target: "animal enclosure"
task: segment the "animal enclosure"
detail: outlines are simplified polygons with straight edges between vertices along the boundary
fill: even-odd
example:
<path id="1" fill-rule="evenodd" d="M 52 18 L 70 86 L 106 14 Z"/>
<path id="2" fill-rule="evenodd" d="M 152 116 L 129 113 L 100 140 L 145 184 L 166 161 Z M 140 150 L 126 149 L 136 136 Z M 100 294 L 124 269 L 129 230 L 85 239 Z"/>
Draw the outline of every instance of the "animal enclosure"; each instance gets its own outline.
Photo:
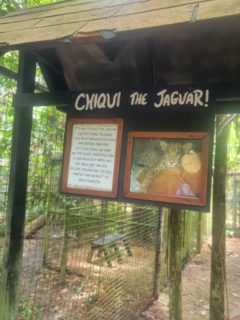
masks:
<path id="1" fill-rule="evenodd" d="M 59 182 L 62 145 L 65 119 L 64 115 L 54 109 L 40 108 L 34 110 L 34 118 L 31 145 L 31 154 L 28 184 L 28 200 L 20 293 L 19 319 L 52 319 L 96 319 L 114 320 L 119 319 L 137 319 L 153 299 L 154 281 L 157 271 L 155 264 L 157 248 L 157 240 L 159 236 L 159 209 L 155 207 L 140 206 L 63 196 L 59 194 Z M 198 242 L 199 220 L 197 213 L 186 212 L 184 217 L 185 235 L 182 250 L 184 264 L 188 256 L 197 251 Z M 161 286 L 165 286 L 167 282 L 168 268 L 168 210 L 165 210 L 162 217 L 161 238 Z M 6 149 L 1 168 L 1 247 L 4 239 L 7 183 L 6 179 L 9 169 L 9 156 L 10 150 Z M 1 106 L 3 111 L 1 125 L 4 134 L 11 135 L 11 114 L 5 106 Z M 205 233 L 209 232 L 208 216 L 205 214 L 201 223 Z M 120 234 L 125 236 L 115 241 L 113 237 Z M 90 260 L 91 248 L 95 243 L 95 249 Z M 127 236 L 129 248 L 122 242 Z M 99 241 L 103 245 L 97 248 Z M 40 226 L 35 222 L 40 220 Z M 106 243 L 112 239 L 112 243 Z"/>

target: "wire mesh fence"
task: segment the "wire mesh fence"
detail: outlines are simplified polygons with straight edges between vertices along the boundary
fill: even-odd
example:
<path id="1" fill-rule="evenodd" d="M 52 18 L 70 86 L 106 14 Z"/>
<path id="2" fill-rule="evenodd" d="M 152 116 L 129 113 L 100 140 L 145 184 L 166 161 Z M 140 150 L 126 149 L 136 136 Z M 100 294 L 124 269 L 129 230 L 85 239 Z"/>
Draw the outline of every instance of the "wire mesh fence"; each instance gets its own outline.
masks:
<path id="1" fill-rule="evenodd" d="M 158 212 L 157 208 L 137 207 L 123 204 L 109 203 L 98 203 L 89 200 L 81 202 L 78 207 L 67 207 L 63 210 L 51 210 L 47 225 L 47 233 L 41 230 L 30 240 L 25 240 L 23 266 L 23 273 L 21 289 L 23 298 L 28 301 L 32 300 L 41 312 L 43 319 L 136 319 L 143 309 L 151 301 L 153 292 L 153 282 L 156 236 L 156 222 L 158 218 Z"/>
<path id="2" fill-rule="evenodd" d="M 227 182 L 227 186 L 228 190 L 227 197 L 227 207 L 226 228 L 226 235 L 230 237 L 234 237 L 235 236 L 239 237 L 240 235 L 240 181 L 240 172 L 238 171 L 232 171 L 228 173 Z"/>
<path id="3" fill-rule="evenodd" d="M 47 108 L 34 108 L 29 168 L 28 189 L 25 235 L 22 264 L 22 274 L 20 288 L 19 319 L 48 319 L 125 320 L 137 319 L 153 299 L 154 289 L 154 281 L 157 270 L 155 261 L 159 235 L 161 242 L 160 258 L 161 262 L 161 285 L 166 286 L 168 280 L 169 210 L 164 208 L 162 220 L 161 233 L 157 232 L 160 218 L 159 208 L 73 197 L 65 197 L 59 193 L 59 183 L 61 172 L 61 161 L 65 121 L 65 115 L 53 107 Z M 1 147 L 0 184 L 0 258 L 2 257 L 6 215 L 8 182 L 13 114 L 8 95 L 6 100 L 2 100 L 0 118 Z M 207 225 L 208 215 L 185 211 L 183 222 L 184 236 L 182 244 L 182 261 L 197 251 L 203 240 L 200 236 L 209 233 Z"/>

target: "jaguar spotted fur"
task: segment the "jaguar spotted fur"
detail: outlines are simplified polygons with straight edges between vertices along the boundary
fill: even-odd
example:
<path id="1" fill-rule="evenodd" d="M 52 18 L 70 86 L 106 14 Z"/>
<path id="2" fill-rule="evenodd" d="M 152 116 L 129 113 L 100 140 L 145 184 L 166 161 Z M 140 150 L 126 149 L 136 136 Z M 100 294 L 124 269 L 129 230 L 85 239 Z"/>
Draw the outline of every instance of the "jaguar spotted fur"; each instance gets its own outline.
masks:
<path id="1" fill-rule="evenodd" d="M 189 153 L 192 147 L 192 143 L 188 143 L 182 144 L 179 142 L 168 142 L 164 140 L 156 140 L 154 147 L 147 148 L 140 153 L 138 157 L 137 162 L 138 172 L 136 176 L 138 181 L 140 184 L 141 192 L 146 192 L 148 185 L 152 181 L 153 177 L 161 171 L 168 168 L 172 168 L 179 167 L 181 163 L 181 159 L 183 155 Z"/>

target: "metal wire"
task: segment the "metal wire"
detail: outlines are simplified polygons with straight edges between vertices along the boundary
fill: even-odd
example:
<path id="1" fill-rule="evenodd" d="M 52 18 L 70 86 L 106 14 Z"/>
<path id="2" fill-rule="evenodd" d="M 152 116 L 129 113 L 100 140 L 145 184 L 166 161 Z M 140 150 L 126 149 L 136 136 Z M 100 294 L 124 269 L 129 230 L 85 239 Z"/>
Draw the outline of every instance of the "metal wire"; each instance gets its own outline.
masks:
<path id="1" fill-rule="evenodd" d="M 59 194 L 59 181 L 61 173 L 61 159 L 63 143 L 65 116 L 54 108 L 36 108 L 34 110 L 28 185 L 28 197 L 20 292 L 19 319 L 30 319 L 109 320 L 125 320 L 138 319 L 143 310 L 148 306 L 153 297 L 153 281 L 154 277 L 157 236 L 157 230 L 159 209 L 154 207 L 103 201 L 78 197 L 67 197 Z M 186 212 L 183 224 L 184 228 L 183 251 L 182 255 L 183 259 L 196 251 L 199 224 L 198 213 Z M 7 197 L 10 148 L 6 148 L 5 152 L 1 155 L 0 178 L 0 226 L 4 232 Z M 168 247 L 169 243 L 168 230 L 169 209 L 164 209 L 164 214 L 161 233 L 161 286 L 167 285 L 168 276 Z M 1 105 L 0 124 L 1 142 L 8 137 L 10 142 L 12 126 L 12 113 L 8 98 Z M 3 233 L 0 237 L 0 247 L 3 247 Z M 104 245 L 93 247 L 101 240 Z M 202 224 L 208 219 L 205 215 Z M 31 233 L 30 237 L 25 236 L 27 232 Z M 106 242 L 111 239 L 115 241 Z"/>

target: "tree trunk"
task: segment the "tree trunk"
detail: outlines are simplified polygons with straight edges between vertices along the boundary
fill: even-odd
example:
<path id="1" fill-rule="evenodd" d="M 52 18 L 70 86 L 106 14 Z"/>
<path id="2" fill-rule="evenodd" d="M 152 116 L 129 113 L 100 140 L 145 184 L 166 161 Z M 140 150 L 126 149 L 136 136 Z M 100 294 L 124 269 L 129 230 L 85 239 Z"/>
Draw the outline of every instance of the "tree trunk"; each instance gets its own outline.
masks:
<path id="1" fill-rule="evenodd" d="M 210 320 L 224 320 L 225 288 L 225 219 L 226 215 L 225 208 L 225 190 L 226 184 L 227 162 L 227 147 L 228 129 L 226 126 L 216 138 L 215 163 L 213 191 L 212 235 L 212 250 L 211 273 L 210 303 Z M 222 121 L 222 116 L 217 116 L 217 129 Z"/>
<path id="2" fill-rule="evenodd" d="M 182 246 L 183 234 L 182 211 L 177 209 L 172 209 L 170 212 L 169 238 L 170 240 L 170 250 L 169 265 L 170 263 L 169 272 L 170 287 L 169 290 L 169 320 L 182 320 L 182 281 L 181 277 L 182 273 Z"/>
<path id="3" fill-rule="evenodd" d="M 31 238 L 35 233 L 45 225 L 46 220 L 46 216 L 44 214 L 39 216 L 28 224 L 27 224 L 25 228 L 24 237 L 27 239 Z"/>

